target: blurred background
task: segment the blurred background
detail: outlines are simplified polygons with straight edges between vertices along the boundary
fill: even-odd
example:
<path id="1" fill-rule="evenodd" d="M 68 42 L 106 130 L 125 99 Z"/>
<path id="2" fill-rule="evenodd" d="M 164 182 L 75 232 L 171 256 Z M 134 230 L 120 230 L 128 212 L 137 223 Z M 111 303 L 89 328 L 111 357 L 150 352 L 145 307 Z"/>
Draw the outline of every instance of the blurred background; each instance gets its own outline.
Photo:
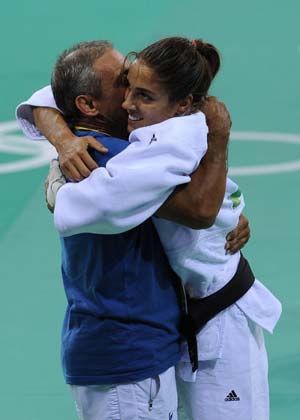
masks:
<path id="1" fill-rule="evenodd" d="M 273 336 L 267 336 L 270 366 L 271 420 L 297 420 L 300 408 L 300 339 L 299 326 L 300 304 L 299 248 L 300 180 L 300 32 L 299 27 L 300 5 L 299 0 L 253 0 L 249 2 L 234 0 L 207 2 L 196 0 L 175 1 L 141 0 L 103 2 L 91 0 L 85 4 L 68 1 L 15 0 L 1 6 L 0 127 L 0 177 L 1 199 L 0 234 L 0 269 L 1 377 L 0 392 L 1 420 L 76 420 L 75 410 L 61 372 L 60 361 L 60 330 L 66 302 L 60 278 L 60 245 L 51 217 L 44 203 L 43 184 L 51 151 L 46 143 L 32 143 L 23 137 L 13 119 L 16 105 L 30 96 L 33 91 L 49 83 L 51 71 L 57 57 L 66 47 L 83 40 L 108 39 L 123 53 L 141 48 L 162 37 L 176 35 L 203 39 L 216 45 L 222 53 L 223 65 L 212 91 L 228 105 L 233 121 L 230 155 L 231 176 L 238 182 L 246 197 L 246 214 L 251 221 L 252 237 L 244 252 L 256 274 L 283 302 L 283 315 Z"/>

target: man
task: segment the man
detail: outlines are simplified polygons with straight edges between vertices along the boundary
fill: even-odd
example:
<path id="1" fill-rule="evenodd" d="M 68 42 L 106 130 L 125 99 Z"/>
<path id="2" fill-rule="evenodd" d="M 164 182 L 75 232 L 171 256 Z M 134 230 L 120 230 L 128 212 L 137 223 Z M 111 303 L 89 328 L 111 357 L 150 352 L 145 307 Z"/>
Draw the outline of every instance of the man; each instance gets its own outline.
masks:
<path id="1" fill-rule="evenodd" d="M 64 325 L 62 349 L 64 371 L 67 383 L 71 385 L 80 414 L 84 419 L 111 418 L 133 419 L 138 418 L 151 419 L 176 418 L 176 393 L 173 367 L 179 357 L 179 309 L 173 285 L 177 280 L 167 263 L 162 249 L 150 220 L 124 234 L 110 235 L 80 234 L 62 238 L 63 256 L 62 269 L 68 304 Z M 105 156 L 94 152 L 93 156 L 99 166 L 104 166 L 109 159 L 127 146 L 126 142 L 113 136 L 125 136 L 126 116 L 121 109 L 125 88 L 117 84 L 124 58 L 105 41 L 79 44 L 59 57 L 53 76 L 53 88 L 58 105 L 75 128 L 79 136 L 91 135 L 101 141 L 110 151 Z M 193 182 L 197 184 L 197 194 L 194 194 L 192 183 L 178 189 L 159 210 L 160 215 L 198 228 L 207 226 L 208 220 L 218 209 L 224 189 L 225 159 L 228 136 L 228 115 L 220 105 L 214 104 L 211 115 L 216 119 L 210 133 L 223 132 L 220 143 L 212 142 L 203 167 L 193 175 Z M 208 212 L 204 213 L 200 203 L 193 209 L 187 209 L 187 202 L 194 203 L 208 196 L 212 204 Z M 86 169 L 79 158 L 73 167 Z M 94 140 L 87 138 L 86 143 L 99 147 Z M 88 157 L 82 160 L 89 165 L 95 165 Z M 56 145 L 61 152 L 63 142 Z M 181 183 L 187 182 L 186 176 L 181 178 Z M 215 191 L 213 198 L 210 191 Z"/>

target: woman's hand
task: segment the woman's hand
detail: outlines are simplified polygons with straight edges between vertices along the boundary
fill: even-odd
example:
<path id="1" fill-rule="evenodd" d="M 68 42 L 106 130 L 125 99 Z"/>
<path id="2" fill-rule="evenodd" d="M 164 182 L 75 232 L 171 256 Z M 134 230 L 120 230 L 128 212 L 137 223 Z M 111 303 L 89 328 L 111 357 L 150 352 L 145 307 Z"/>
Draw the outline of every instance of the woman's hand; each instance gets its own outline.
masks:
<path id="1" fill-rule="evenodd" d="M 227 148 L 230 135 L 231 124 L 231 120 L 229 111 L 224 103 L 219 101 L 216 97 L 211 96 L 206 98 L 201 107 L 201 110 L 205 115 L 208 128 L 208 146 L 207 155 L 213 160 L 223 159 L 227 157 Z"/>

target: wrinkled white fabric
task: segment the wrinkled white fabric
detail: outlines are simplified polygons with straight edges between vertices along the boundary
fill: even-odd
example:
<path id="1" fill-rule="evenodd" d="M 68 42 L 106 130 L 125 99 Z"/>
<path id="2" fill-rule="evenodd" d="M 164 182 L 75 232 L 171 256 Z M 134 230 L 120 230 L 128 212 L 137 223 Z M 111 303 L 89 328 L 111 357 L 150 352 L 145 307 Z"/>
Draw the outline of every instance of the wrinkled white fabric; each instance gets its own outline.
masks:
<path id="1" fill-rule="evenodd" d="M 123 151 L 108 161 L 106 168 L 98 168 L 86 179 L 78 183 L 70 183 L 61 188 L 57 195 L 54 217 L 56 229 L 64 236 L 68 236 L 79 233 L 115 234 L 129 230 L 151 217 L 164 202 L 176 186 L 190 181 L 190 174 L 196 169 L 207 148 L 207 129 L 204 114 L 200 112 L 189 116 L 173 118 L 164 122 L 137 130 L 131 133 L 129 140 L 131 144 Z"/>
<path id="2" fill-rule="evenodd" d="M 269 397 L 268 374 L 268 364 L 262 328 L 247 318 L 237 305 L 233 305 L 225 310 L 218 320 L 222 319 L 223 329 L 220 338 L 219 357 L 208 360 L 199 360 L 199 370 L 195 373 L 194 382 L 190 381 L 191 372 L 190 363 L 186 361 L 179 362 L 177 369 L 177 379 L 178 393 L 190 420 L 269 420 Z M 207 343 L 204 339 L 203 344 Z"/>
<path id="3" fill-rule="evenodd" d="M 170 420 L 168 419 L 177 420 L 177 394 L 175 376 L 175 369 L 173 367 L 155 377 L 134 383 L 106 386 L 71 386 L 72 395 L 75 401 L 78 415 L 81 420 L 157 420 L 161 419 Z"/>
<path id="4" fill-rule="evenodd" d="M 33 115 L 33 107 L 39 107 L 37 106 L 53 108 L 59 110 L 55 102 L 52 92 L 51 86 L 49 85 L 37 91 L 26 101 L 19 104 L 16 109 L 16 118 L 21 128 L 26 136 L 27 137 L 34 140 L 44 140 L 45 138 L 36 126 L 34 122 Z"/>

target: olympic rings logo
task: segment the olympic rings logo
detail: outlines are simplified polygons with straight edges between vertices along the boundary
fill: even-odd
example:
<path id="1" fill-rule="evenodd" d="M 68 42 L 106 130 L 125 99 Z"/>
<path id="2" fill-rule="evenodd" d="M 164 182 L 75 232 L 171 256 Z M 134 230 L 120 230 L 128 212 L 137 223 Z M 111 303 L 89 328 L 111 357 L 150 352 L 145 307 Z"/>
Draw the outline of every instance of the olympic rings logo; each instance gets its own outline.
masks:
<path id="1" fill-rule="evenodd" d="M 57 155 L 57 154 L 53 146 L 46 141 L 34 141 L 26 140 L 23 134 L 15 134 L 13 133 L 20 129 L 18 123 L 14 121 L 0 123 L 0 154 L 7 154 L 14 155 L 17 157 L 13 161 L 0 163 L 0 173 L 12 173 L 21 171 L 34 169 L 49 164 L 50 160 Z"/>
<path id="2" fill-rule="evenodd" d="M 0 122 L 0 154 L 7 154 L 16 155 L 16 159 L 9 162 L 0 163 L 0 173 L 10 173 L 34 169 L 48 164 L 51 159 L 57 155 L 54 147 L 45 141 L 26 141 L 23 134 L 14 134 L 19 128 L 17 121 Z M 229 176 L 251 176 L 291 172 L 300 170 L 300 159 L 273 164 L 271 163 L 267 164 L 231 167 L 229 170 Z M 287 133 L 244 131 L 231 132 L 231 140 L 256 142 L 262 141 L 271 143 L 300 144 L 300 135 Z"/>

